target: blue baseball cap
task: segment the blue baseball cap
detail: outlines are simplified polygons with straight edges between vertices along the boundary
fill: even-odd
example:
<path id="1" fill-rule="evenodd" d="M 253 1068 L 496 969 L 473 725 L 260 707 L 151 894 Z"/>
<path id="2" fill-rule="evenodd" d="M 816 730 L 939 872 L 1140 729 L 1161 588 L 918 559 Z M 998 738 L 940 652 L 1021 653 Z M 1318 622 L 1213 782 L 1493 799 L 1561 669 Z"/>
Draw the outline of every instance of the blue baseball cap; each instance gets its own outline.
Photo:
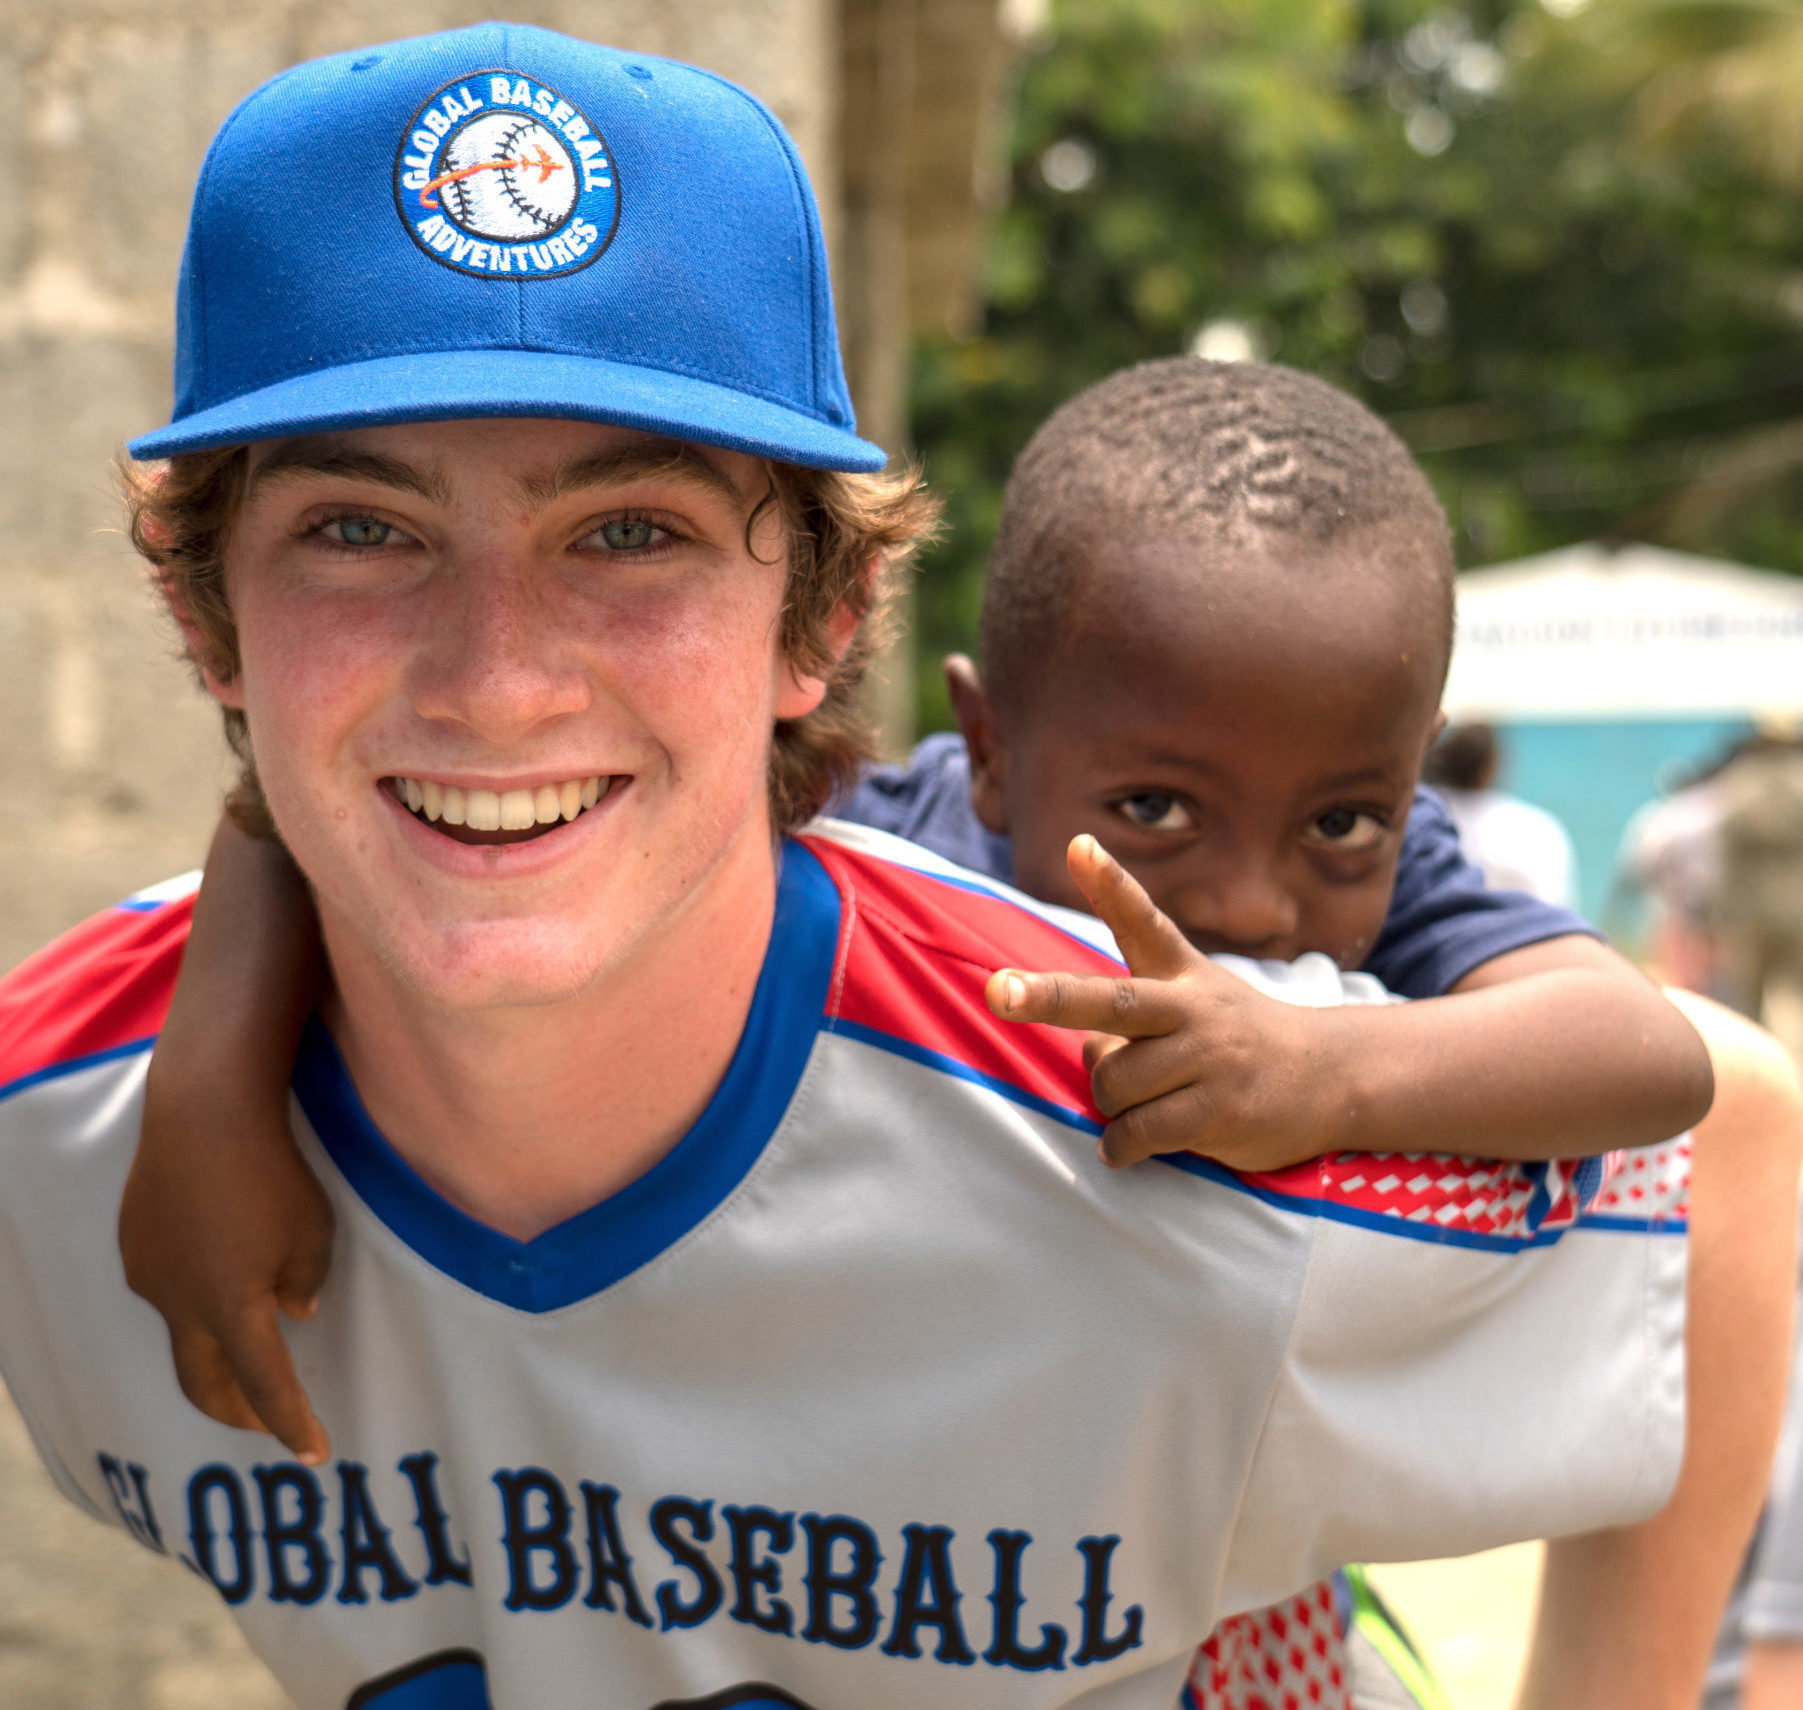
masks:
<path id="1" fill-rule="evenodd" d="M 767 108 L 733 84 L 690 66 L 598 46 L 530 26 L 491 23 L 307 62 L 276 77 L 240 103 L 213 140 L 197 185 L 178 287 L 174 418 L 128 446 L 140 460 L 275 437 L 411 421 L 538 415 L 606 422 L 819 468 L 866 472 L 883 467 L 884 451 L 858 436 L 841 365 L 818 213 L 796 147 Z"/>

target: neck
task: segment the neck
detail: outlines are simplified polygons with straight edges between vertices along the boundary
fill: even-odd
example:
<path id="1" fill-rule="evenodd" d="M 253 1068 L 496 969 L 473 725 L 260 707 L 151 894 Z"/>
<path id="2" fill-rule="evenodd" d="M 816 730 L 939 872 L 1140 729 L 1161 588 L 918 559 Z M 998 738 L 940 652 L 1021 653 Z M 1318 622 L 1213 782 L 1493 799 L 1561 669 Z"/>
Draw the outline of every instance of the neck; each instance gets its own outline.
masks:
<path id="1" fill-rule="evenodd" d="M 724 1076 L 745 1025 L 771 931 L 776 865 L 761 840 L 708 877 L 661 926 L 579 996 L 547 1004 L 461 1011 L 434 1004 L 351 945 L 335 945 L 332 921 L 323 921 L 335 982 L 323 1013 L 371 1119 L 416 1172 L 446 1200 L 499 1231 L 524 1241 L 617 1192 L 659 1162 L 697 1120 Z"/>

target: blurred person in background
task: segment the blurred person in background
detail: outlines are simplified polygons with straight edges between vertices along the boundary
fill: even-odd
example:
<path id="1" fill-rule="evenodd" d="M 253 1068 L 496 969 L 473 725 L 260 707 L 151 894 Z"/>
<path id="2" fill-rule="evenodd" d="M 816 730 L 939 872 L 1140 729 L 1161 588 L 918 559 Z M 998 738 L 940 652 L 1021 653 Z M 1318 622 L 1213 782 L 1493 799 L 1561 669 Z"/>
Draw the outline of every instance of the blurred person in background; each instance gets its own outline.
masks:
<path id="1" fill-rule="evenodd" d="M 1714 880 L 1698 898 L 1698 916 L 1716 930 L 1716 978 L 1725 997 L 1774 1032 L 1796 1059 L 1803 1044 L 1803 746 L 1792 729 L 1767 724 L 1724 756 L 1704 777 L 1659 805 L 1695 822 L 1689 841 L 1704 857 L 1689 864 Z M 1736 1586 L 1708 1678 L 1703 1710 L 1792 1710 L 1803 1702 L 1803 1362 L 1794 1359 L 1791 1392 L 1767 1507 Z M 1685 864 L 1667 851 L 1662 870 L 1668 875 Z M 1655 856 L 1662 852 L 1656 838 L 1645 838 Z M 1682 837 L 1668 840 L 1681 855 Z"/>
<path id="2" fill-rule="evenodd" d="M 1650 959 L 1664 982 L 1720 997 L 1778 1034 L 1795 1055 L 1803 1048 L 1803 745 L 1792 730 L 1768 723 L 1692 775 L 1669 795 L 1640 809 L 1624 831 L 1620 861 L 1622 880 L 1647 896 L 1654 910 L 1649 941 Z"/>
<path id="3" fill-rule="evenodd" d="M 1797 1055 L 1803 1052 L 1803 745 L 1792 731 L 1767 729 L 1738 753 L 1714 780 L 1720 815 L 1721 888 L 1717 913 L 1724 957 L 1725 996 L 1742 1012 L 1759 1020 Z"/>
<path id="4" fill-rule="evenodd" d="M 1500 759 L 1496 733 L 1489 724 L 1473 723 L 1449 726 L 1430 751 L 1423 767 L 1422 779 L 1443 795 L 1466 852 L 1483 870 L 1491 888 L 1520 891 L 1558 906 L 1575 910 L 1577 894 L 1576 857 L 1570 837 L 1558 819 L 1544 809 L 1494 787 Z"/>
<path id="5" fill-rule="evenodd" d="M 1652 909 L 1647 944 L 1651 965 L 1663 983 L 1710 995 L 1720 995 L 1722 954 L 1718 928 L 1718 907 L 1722 884 L 1721 801 L 1716 778 L 1743 746 L 1739 745 L 1665 796 L 1639 808 L 1624 830 L 1618 862 L 1620 881 L 1646 897 Z"/>

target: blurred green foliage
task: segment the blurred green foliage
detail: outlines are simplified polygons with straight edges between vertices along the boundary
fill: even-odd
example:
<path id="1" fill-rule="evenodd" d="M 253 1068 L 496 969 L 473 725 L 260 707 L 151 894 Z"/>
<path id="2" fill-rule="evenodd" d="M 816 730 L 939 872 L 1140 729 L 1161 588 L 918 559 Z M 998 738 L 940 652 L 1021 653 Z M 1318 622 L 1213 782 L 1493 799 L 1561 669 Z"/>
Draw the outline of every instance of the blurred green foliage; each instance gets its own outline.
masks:
<path id="1" fill-rule="evenodd" d="M 936 489 L 948 500 L 948 532 L 923 565 L 919 604 L 921 728 L 949 723 L 937 659 L 973 642 L 985 559 L 1011 459 L 1057 403 L 1122 364 L 1191 349 L 1247 349 L 1321 374 L 1358 393 L 1401 431 L 1437 483 L 1467 565 L 1505 559 L 1584 538 L 1637 538 L 1803 572 L 1803 206 L 1780 182 L 1803 177 L 1803 160 L 1747 134 L 1745 81 L 1765 78 L 1788 111 L 1797 57 L 1758 34 L 1776 29 L 1787 49 L 1803 41 L 1794 11 L 1733 0 L 1592 0 L 1369 0 L 1062 0 L 1047 38 L 1022 64 L 1010 142 L 1010 197 L 992 232 L 977 336 L 928 338 L 916 352 L 912 428 Z"/>

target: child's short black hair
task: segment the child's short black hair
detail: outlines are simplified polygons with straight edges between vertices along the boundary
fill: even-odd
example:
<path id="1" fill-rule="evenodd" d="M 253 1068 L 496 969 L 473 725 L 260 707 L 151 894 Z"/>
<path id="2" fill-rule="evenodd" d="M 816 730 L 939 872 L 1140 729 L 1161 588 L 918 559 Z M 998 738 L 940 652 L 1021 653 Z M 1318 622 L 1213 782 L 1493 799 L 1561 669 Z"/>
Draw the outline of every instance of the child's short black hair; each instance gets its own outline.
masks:
<path id="1" fill-rule="evenodd" d="M 1441 629 L 1450 655 L 1453 561 L 1445 516 L 1431 487 L 1399 437 L 1361 403 L 1324 381 L 1280 365 L 1214 362 L 1182 357 L 1147 362 L 1116 373 L 1075 397 L 1047 419 L 1017 461 L 1007 488 L 984 599 L 981 635 L 986 682 L 995 704 L 1016 707 L 1064 649 L 1077 581 L 1096 546 L 1097 527 L 1155 528 L 1185 538 L 1231 545 L 1272 534 L 1298 537 L 1317 547 L 1342 538 L 1355 543 L 1362 561 L 1405 559 L 1415 575 L 1426 565 L 1443 606 Z"/>

